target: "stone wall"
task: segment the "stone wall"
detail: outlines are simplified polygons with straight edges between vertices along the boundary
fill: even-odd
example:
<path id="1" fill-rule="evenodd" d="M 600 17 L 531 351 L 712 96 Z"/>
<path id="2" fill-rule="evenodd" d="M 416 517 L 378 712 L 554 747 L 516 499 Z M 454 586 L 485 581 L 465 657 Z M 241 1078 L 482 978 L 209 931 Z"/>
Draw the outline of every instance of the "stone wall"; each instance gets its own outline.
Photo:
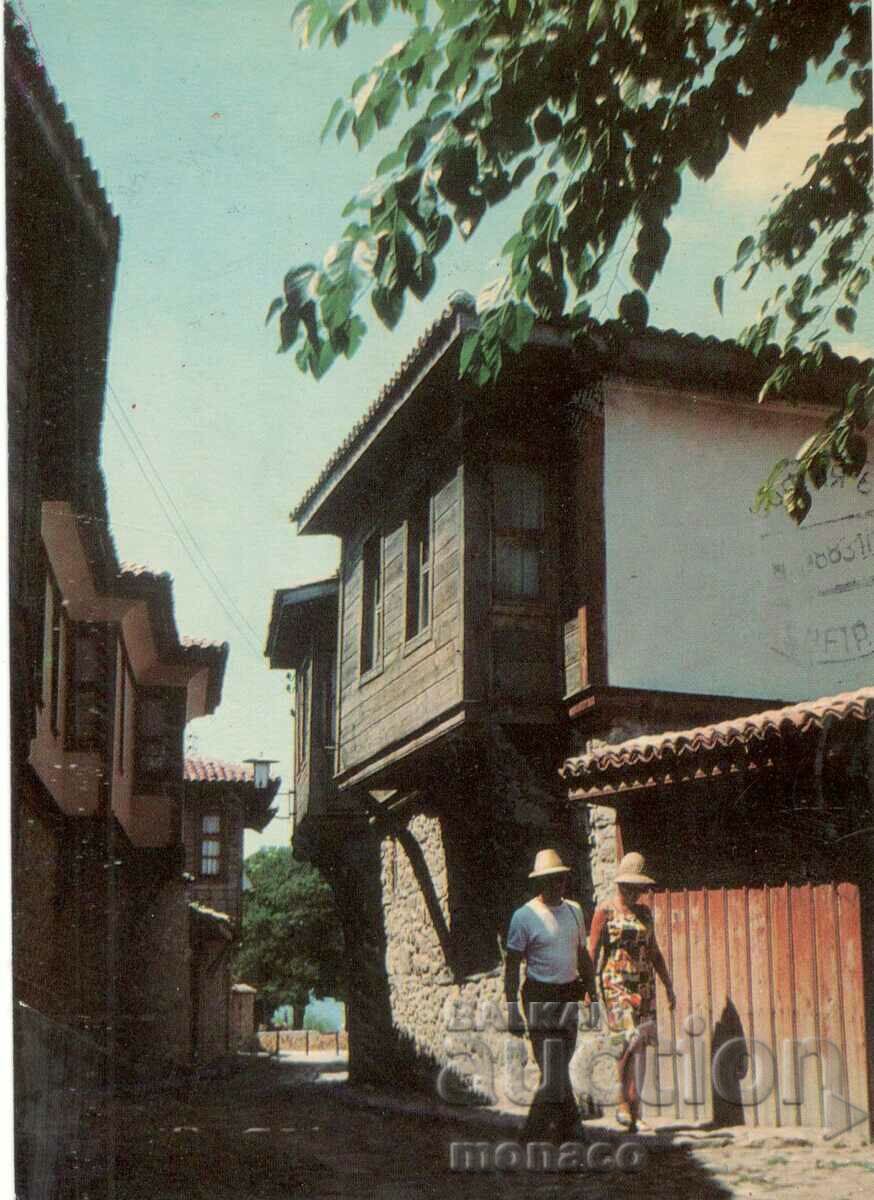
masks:
<path id="1" fill-rule="evenodd" d="M 139 1072 L 148 1072 L 162 1066 L 185 1065 L 191 1062 L 191 962 L 189 905 L 184 882 L 180 879 L 170 879 L 153 886 L 150 892 L 139 891 L 133 904 L 129 898 L 119 959 L 120 1048 Z"/>
<path id="2" fill-rule="evenodd" d="M 532 1063 L 525 1067 L 526 1044 L 507 1035 L 503 987 L 503 949 L 511 912 L 534 894 L 528 875 L 536 850 L 553 846 L 574 868 L 572 890 L 589 920 L 595 903 L 609 895 L 616 858 L 614 810 L 563 804 L 544 763 L 556 761 L 547 746 L 538 759 L 537 738 L 527 750 L 499 732 L 485 748 L 458 752 L 429 791 L 422 787 L 413 808 L 334 827 L 332 848 L 307 849 L 331 882 L 343 924 L 350 975 L 348 1013 L 351 1079 L 396 1088 L 421 1088 L 458 1101 L 475 1093 L 527 1104 L 537 1073 Z M 604 1076 L 608 1094 L 616 1072 L 611 1055 L 604 1059 L 605 1039 L 594 1030 L 580 1037 L 578 1084 L 581 1097 L 605 1101 L 605 1086 L 593 1087 L 590 1075 Z"/>
<path id="3" fill-rule="evenodd" d="M 603 903 L 613 894 L 613 879 L 615 875 L 618 861 L 618 852 L 616 814 L 615 809 L 607 806 L 587 805 L 583 816 L 583 820 L 589 849 L 589 859 L 593 900 L 596 905 Z"/>
<path id="4" fill-rule="evenodd" d="M 386 963 L 392 1019 L 395 1026 L 423 1062 L 430 1064 L 430 1084 L 443 1101 L 462 1103 L 476 1093 L 501 1102 L 528 1105 L 538 1076 L 525 1044 L 506 1035 L 503 987 L 503 967 L 496 944 L 496 965 L 489 971 L 461 978 L 452 969 L 453 950 L 450 874 L 441 819 L 434 815 L 418 814 L 410 820 L 404 836 L 414 841 L 428 870 L 434 893 L 430 903 L 401 837 L 388 837 L 381 843 L 381 884 L 387 944 Z M 573 1077 L 582 1107 L 588 1112 L 612 1101 L 615 1088 L 615 1058 L 602 1029 L 582 1027 L 573 1066 Z M 602 820 L 592 826 L 596 846 L 604 851 L 598 878 L 605 895 L 612 873 L 607 851 L 615 851 L 614 826 L 602 821 L 611 810 L 602 810 Z M 485 887 L 496 884 L 494 878 L 483 881 Z"/>

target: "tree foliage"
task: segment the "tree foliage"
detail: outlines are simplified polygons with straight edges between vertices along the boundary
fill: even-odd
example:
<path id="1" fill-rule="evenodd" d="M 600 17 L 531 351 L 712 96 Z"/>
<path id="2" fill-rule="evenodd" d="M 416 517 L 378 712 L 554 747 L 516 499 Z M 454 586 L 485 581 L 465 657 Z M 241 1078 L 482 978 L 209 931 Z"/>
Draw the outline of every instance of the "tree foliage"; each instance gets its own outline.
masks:
<path id="1" fill-rule="evenodd" d="M 256 987 L 270 1010 L 284 1004 L 304 1008 L 312 992 L 317 998 L 342 996 L 344 989 L 342 936 L 330 888 L 314 867 L 295 861 L 288 847 L 270 847 L 259 850 L 245 861 L 245 871 L 252 888 L 244 893 L 241 942 L 235 961 L 235 976 Z"/>
<path id="2" fill-rule="evenodd" d="M 421 300 L 435 284 L 438 257 L 453 237 L 471 238 L 487 211 L 521 190 L 529 204 L 503 251 L 507 274 L 478 298 L 479 326 L 463 343 L 461 369 L 481 384 L 495 377 L 507 352 L 519 351 L 538 316 L 585 332 L 596 287 L 617 277 L 626 250 L 634 287 L 618 300 L 619 321 L 634 331 L 648 322 L 647 293 L 671 251 L 669 224 L 689 172 L 701 180 L 712 176 L 733 143 L 744 149 L 753 133 L 784 113 L 812 67 L 831 64 L 830 78 L 846 100 L 846 115 L 798 181 L 779 196 L 756 232 L 741 242 L 734 267 L 747 288 L 762 267 L 790 271 L 741 340 L 756 354 L 779 335 L 784 355 L 763 389 L 763 396 L 789 392 L 796 373 L 818 368 L 830 330 L 852 331 L 861 297 L 870 282 L 871 195 L 870 7 L 860 0 L 366 0 L 302 0 L 293 18 L 302 43 L 343 43 L 354 25 L 379 24 L 392 9 L 408 18 L 410 33 L 333 105 L 323 131 L 364 145 L 408 110 L 408 126 L 377 168 L 376 177 L 342 212 L 348 223 L 319 266 L 311 262 L 290 270 L 267 318 L 279 312 L 280 350 L 294 350 L 298 367 L 320 378 L 339 355 L 352 356 L 366 333 L 364 297 L 385 327 L 395 327 L 409 294 Z M 874 382 L 869 375 L 831 416 L 821 432 L 775 475 L 790 481 L 779 494 L 794 519 L 802 519 L 829 463 L 851 475 L 865 464 L 865 430 L 874 406 Z M 779 493 L 766 483 L 757 502 L 768 507 Z M 715 302 L 723 307 L 725 278 L 714 282 Z"/>

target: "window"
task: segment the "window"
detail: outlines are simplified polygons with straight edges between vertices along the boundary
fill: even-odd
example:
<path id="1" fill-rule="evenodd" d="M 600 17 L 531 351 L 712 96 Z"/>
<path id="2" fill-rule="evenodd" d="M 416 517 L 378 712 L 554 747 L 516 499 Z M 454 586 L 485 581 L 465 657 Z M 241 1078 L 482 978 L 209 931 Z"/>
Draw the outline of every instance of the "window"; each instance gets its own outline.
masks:
<path id="1" fill-rule="evenodd" d="M 407 548 L 406 635 L 407 641 L 423 632 L 429 626 L 431 615 L 431 503 L 429 494 L 425 493 L 416 503 L 407 523 Z"/>
<path id="2" fill-rule="evenodd" d="M 363 547 L 363 591 L 360 669 L 362 675 L 381 665 L 382 655 L 383 611 L 382 578 L 382 537 L 377 533 L 368 538 Z"/>
<path id="3" fill-rule="evenodd" d="M 308 755 L 308 749 L 310 733 L 311 691 L 311 660 L 306 660 L 296 672 L 296 696 L 295 700 L 296 740 L 296 762 L 299 769 L 306 762 Z"/>
<path id="4" fill-rule="evenodd" d="M 201 824 L 200 875 L 215 877 L 220 875 L 222 867 L 221 860 L 221 819 L 219 814 L 203 814 Z"/>
<path id="5" fill-rule="evenodd" d="M 542 595 L 542 568 L 544 533 L 544 483 L 541 471 L 534 466 L 514 463 L 496 465 L 493 470 L 494 553 L 494 587 L 496 597 L 515 600 L 536 600 Z"/>
<path id="6" fill-rule="evenodd" d="M 181 754 L 181 742 L 184 719 L 168 692 L 152 688 L 139 690 L 135 696 L 137 776 L 154 785 L 157 776 L 165 776 L 176 768 L 176 760 Z"/>
<path id="7" fill-rule="evenodd" d="M 69 654 L 66 739 L 70 746 L 79 749 L 105 750 L 108 712 L 106 634 L 105 627 L 92 624 L 76 623 L 67 627 L 67 643 Z"/>

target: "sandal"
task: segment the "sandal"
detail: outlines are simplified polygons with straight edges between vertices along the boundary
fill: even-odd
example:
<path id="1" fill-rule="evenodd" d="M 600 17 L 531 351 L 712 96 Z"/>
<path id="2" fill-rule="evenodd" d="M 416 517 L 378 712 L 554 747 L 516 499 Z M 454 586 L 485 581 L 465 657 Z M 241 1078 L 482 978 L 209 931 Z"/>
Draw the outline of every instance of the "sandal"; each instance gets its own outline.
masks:
<path id="1" fill-rule="evenodd" d="M 637 1126 L 636 1120 L 628 1104 L 624 1102 L 617 1107 L 616 1115 L 616 1119 L 619 1125 L 629 1129 L 629 1131 L 634 1132 Z"/>
<path id="2" fill-rule="evenodd" d="M 632 1126 L 635 1130 L 640 1131 L 648 1132 L 652 1130 L 652 1126 L 645 1120 L 641 1119 L 640 1112 L 640 1101 L 635 1101 L 630 1107 L 630 1111 L 632 1119 Z"/>

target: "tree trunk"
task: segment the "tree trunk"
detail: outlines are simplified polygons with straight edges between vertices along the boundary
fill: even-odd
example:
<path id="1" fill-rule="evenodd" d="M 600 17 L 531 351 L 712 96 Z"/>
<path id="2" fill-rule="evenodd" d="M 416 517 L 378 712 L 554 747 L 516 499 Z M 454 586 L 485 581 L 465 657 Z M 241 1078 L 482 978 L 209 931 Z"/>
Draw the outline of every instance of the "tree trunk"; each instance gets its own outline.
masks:
<path id="1" fill-rule="evenodd" d="M 303 1024 L 306 1005 L 296 1004 L 292 1004 L 292 1026 L 294 1030 L 303 1029 Z"/>

